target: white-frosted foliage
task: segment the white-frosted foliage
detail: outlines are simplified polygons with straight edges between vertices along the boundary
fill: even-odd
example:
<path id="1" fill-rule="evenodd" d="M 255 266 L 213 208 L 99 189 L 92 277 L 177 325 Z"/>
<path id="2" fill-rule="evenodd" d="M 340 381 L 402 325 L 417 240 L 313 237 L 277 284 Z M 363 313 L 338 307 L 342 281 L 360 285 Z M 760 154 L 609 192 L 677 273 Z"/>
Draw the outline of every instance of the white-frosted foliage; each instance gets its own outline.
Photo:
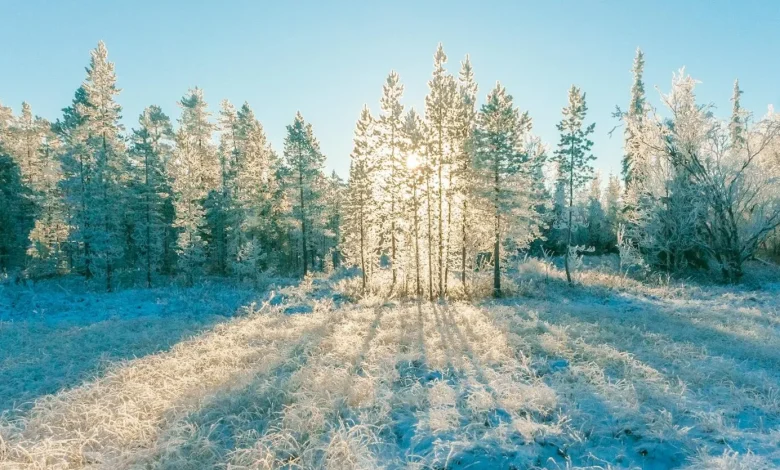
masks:
<path id="1" fill-rule="evenodd" d="M 292 217 L 296 224 L 300 235 L 298 244 L 303 276 L 306 275 L 318 254 L 313 242 L 321 233 L 323 227 L 321 201 L 324 179 L 323 168 L 325 158 L 314 135 L 312 126 L 304 121 L 303 117 L 299 111 L 292 124 L 287 126 L 287 135 L 284 142 L 285 188 L 292 205 Z"/>
<path id="2" fill-rule="evenodd" d="M 250 275 L 267 266 L 267 260 L 273 247 L 273 232 L 280 223 L 280 209 L 278 201 L 279 184 L 277 178 L 279 167 L 279 160 L 267 140 L 263 127 L 256 118 L 251 108 L 246 103 L 238 110 L 235 130 L 236 150 L 233 168 L 235 175 L 232 196 L 235 209 L 234 228 L 230 235 L 231 270 L 242 275 Z"/>
<path id="3" fill-rule="evenodd" d="M 362 287 L 364 291 L 370 275 L 377 260 L 376 255 L 378 239 L 378 222 L 377 218 L 374 186 L 377 173 L 376 168 L 377 160 L 375 154 L 377 145 L 374 130 L 375 123 L 368 108 L 364 106 L 355 127 L 353 142 L 353 149 L 350 155 L 350 169 L 346 193 L 344 225 L 345 253 L 348 262 L 359 267 L 362 273 Z"/>
<path id="4" fill-rule="evenodd" d="M 447 222 L 451 220 L 451 212 L 449 207 L 451 202 L 451 193 L 448 189 L 451 181 L 453 144 L 451 131 L 457 108 L 457 85 L 454 78 L 444 67 L 447 61 L 447 57 L 440 43 L 434 55 L 434 69 L 432 78 L 428 82 L 429 92 L 425 99 L 425 114 L 430 148 L 429 153 L 433 171 L 432 183 L 435 188 L 435 219 L 436 229 L 435 242 L 437 247 L 436 264 L 437 287 L 439 296 L 444 296 L 446 289 L 447 255 L 449 249 L 447 245 L 449 230 Z"/>
<path id="5" fill-rule="evenodd" d="M 179 267 L 189 281 L 202 270 L 206 255 L 206 246 L 203 236 L 206 224 L 204 202 L 210 191 L 217 189 L 220 179 L 219 164 L 211 138 L 214 126 L 209 120 L 210 116 L 201 88 L 191 89 L 180 101 L 181 113 L 178 130 L 176 134 L 176 147 L 169 171 L 173 177 L 172 186 L 174 195 L 175 225 L 179 230 L 177 244 Z"/>
<path id="6" fill-rule="evenodd" d="M 388 76 L 383 87 L 383 92 L 380 102 L 381 111 L 375 127 L 377 134 L 378 144 L 376 148 L 376 158 L 379 163 L 376 169 L 379 195 L 378 199 L 381 205 L 382 215 L 378 220 L 382 223 L 382 251 L 390 257 L 393 285 L 398 281 L 399 272 L 404 270 L 402 253 L 404 249 L 403 242 L 405 238 L 406 226 L 403 214 L 403 190 L 405 183 L 405 163 L 401 150 L 403 135 L 403 106 L 400 102 L 404 88 L 397 73 L 393 71 Z"/>
<path id="7" fill-rule="evenodd" d="M 114 101 L 120 90 L 116 87 L 116 76 L 113 63 L 109 62 L 105 45 L 102 41 L 92 52 L 90 65 L 87 69 L 87 77 L 77 95 L 71 112 L 73 119 L 66 144 L 67 168 L 64 185 L 71 209 L 71 238 L 81 258 L 80 265 L 88 277 L 101 271 L 105 276 L 107 290 L 112 288 L 112 276 L 123 250 L 121 235 L 121 211 L 116 210 L 123 203 L 123 179 L 126 174 L 126 158 L 124 144 L 120 134 L 122 127 L 119 122 L 121 107 Z"/>
<path id="8" fill-rule="evenodd" d="M 525 136 L 531 130 L 531 120 L 527 113 L 520 114 L 503 85 L 497 84 L 489 94 L 480 111 L 474 141 L 476 175 L 479 180 L 476 201 L 480 216 L 490 221 L 491 237 L 484 239 L 481 249 L 493 251 L 492 259 L 494 270 L 494 295 L 501 295 L 500 272 L 500 262 L 506 255 L 508 248 L 514 250 L 525 246 L 538 235 L 538 215 L 534 207 L 535 201 L 530 190 L 531 166 L 523 145 Z"/>
<path id="9" fill-rule="evenodd" d="M 565 227 L 566 233 L 566 254 L 565 258 L 567 278 L 571 283 L 570 256 L 575 227 L 574 208 L 574 195 L 581 188 L 593 177 L 593 169 L 591 162 L 596 159 L 590 152 L 593 144 L 589 136 L 594 132 L 595 124 L 585 125 L 585 120 L 587 109 L 585 94 L 578 88 L 572 85 L 568 94 L 568 105 L 562 110 L 563 118 L 557 126 L 561 136 L 558 147 L 554 153 L 553 160 L 558 165 L 558 185 L 566 190 L 564 214 L 559 223 Z"/>
<path id="10" fill-rule="evenodd" d="M 716 119 L 710 106 L 698 105 L 694 93 L 696 81 L 682 71 L 674 76 L 671 93 L 662 96 L 666 118 L 654 111 L 641 130 L 641 143 L 650 155 L 647 180 L 644 185 L 643 196 L 653 202 L 637 215 L 643 235 L 640 239 L 650 262 L 671 270 L 680 269 L 697 256 L 720 270 L 725 281 L 734 281 L 741 278 L 743 262 L 751 257 L 780 222 L 780 200 L 777 190 L 778 177 L 775 152 L 780 131 L 780 122 L 771 114 L 755 123 L 739 109 L 739 88 L 735 90 L 735 111 L 729 123 Z"/>
<path id="11" fill-rule="evenodd" d="M 132 194 L 130 204 L 133 220 L 133 237 L 139 252 L 138 264 L 145 274 L 147 285 L 151 285 L 152 273 L 170 270 L 174 235 L 172 224 L 173 206 L 171 184 L 171 178 L 168 172 L 173 155 L 174 135 L 170 120 L 158 106 L 150 106 L 139 116 L 138 129 L 133 130 L 129 155 L 131 164 L 132 186 Z"/>

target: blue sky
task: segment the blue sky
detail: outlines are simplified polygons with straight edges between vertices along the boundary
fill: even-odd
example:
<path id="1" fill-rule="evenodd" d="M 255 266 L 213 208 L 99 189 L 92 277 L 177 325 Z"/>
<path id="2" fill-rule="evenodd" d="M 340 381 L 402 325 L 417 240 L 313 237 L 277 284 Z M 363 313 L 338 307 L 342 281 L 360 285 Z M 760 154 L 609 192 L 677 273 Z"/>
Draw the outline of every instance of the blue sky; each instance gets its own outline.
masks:
<path id="1" fill-rule="evenodd" d="M 617 122 L 610 116 L 616 105 L 626 106 L 631 82 L 630 68 L 637 45 L 647 54 L 645 79 L 651 104 L 658 105 L 657 85 L 666 92 L 673 72 L 682 66 L 702 83 L 698 90 L 699 101 L 716 103 L 719 115 L 728 116 L 733 79 L 738 78 L 745 93 L 742 104 L 761 116 L 769 103 L 780 105 L 780 2 L 774 1 L 512 1 L 278 2 L 256 1 L 80 1 L 0 0 L 0 102 L 19 110 L 22 99 L 30 102 L 35 113 L 53 120 L 68 103 L 84 77 L 90 49 L 103 39 L 116 66 L 125 126 L 133 126 L 145 105 L 158 104 L 174 119 L 180 114 L 175 102 L 193 85 L 203 88 L 214 114 L 225 97 L 238 105 L 247 100 L 264 125 L 274 147 L 281 152 L 285 129 L 299 109 L 312 124 L 328 158 L 328 167 L 346 176 L 354 124 L 364 102 L 376 113 L 383 80 L 391 69 L 398 71 L 406 88 L 404 104 L 421 110 L 437 42 L 442 42 L 450 59 L 450 70 L 456 74 L 462 56 L 470 52 L 482 99 L 498 79 L 506 86 L 522 110 L 528 110 L 534 120 L 534 131 L 552 146 L 558 141 L 555 126 L 572 83 L 586 90 L 591 120 L 597 122 L 594 149 L 599 170 L 618 172 L 621 149 L 620 132 L 610 139 L 608 132 Z"/>

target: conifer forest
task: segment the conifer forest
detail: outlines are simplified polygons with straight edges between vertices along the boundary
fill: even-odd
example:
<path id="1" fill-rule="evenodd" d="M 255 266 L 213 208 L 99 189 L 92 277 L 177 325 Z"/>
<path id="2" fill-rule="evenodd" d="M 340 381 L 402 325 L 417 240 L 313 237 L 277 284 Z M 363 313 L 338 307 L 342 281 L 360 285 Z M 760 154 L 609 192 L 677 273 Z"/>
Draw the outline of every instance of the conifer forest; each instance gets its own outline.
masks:
<path id="1" fill-rule="evenodd" d="M 406 54 L 428 60 L 428 81 L 407 81 L 391 61 L 369 95 L 354 87 L 366 105 L 337 110 L 354 118 L 349 155 L 327 154 L 319 139 L 334 128 L 290 106 L 287 122 L 262 122 L 249 102 L 231 102 L 195 85 L 127 117 L 122 105 L 139 71 L 113 59 L 110 40 L 83 51 L 84 76 L 58 114 L 41 115 L 28 102 L 0 104 L 0 469 L 722 469 L 780 469 L 780 116 L 771 108 L 749 109 L 751 89 L 735 77 L 723 85 L 732 90 L 711 103 L 698 97 L 700 82 L 684 68 L 664 70 L 667 82 L 651 83 L 646 72 L 658 58 L 640 49 L 622 58 L 624 75 L 610 78 L 624 93 L 609 117 L 591 111 L 592 95 L 578 83 L 557 90 L 554 135 L 543 131 L 523 98 L 533 94 L 502 81 L 477 83 L 480 55 L 451 56 L 443 43 L 423 43 Z M 606 172 L 599 138 L 620 147 L 618 170 Z M 284 132 L 278 146 L 269 135 Z"/>

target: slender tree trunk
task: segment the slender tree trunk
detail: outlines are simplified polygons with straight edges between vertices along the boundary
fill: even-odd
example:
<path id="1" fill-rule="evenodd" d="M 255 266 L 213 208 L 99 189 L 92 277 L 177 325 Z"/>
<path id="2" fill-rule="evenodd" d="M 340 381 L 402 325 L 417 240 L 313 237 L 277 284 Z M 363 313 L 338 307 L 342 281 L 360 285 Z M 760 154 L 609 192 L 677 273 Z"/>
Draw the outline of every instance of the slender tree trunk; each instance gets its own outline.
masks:
<path id="1" fill-rule="evenodd" d="M 147 288 L 151 288 L 151 250 L 151 211 L 149 190 L 150 192 L 149 183 L 149 157 L 148 152 L 145 152 L 145 185 L 146 219 L 146 228 L 145 232 L 146 240 L 146 280 Z"/>
<path id="2" fill-rule="evenodd" d="M 360 215 L 359 219 L 360 221 L 359 225 L 360 229 L 360 254 L 361 262 L 362 284 L 362 292 L 366 294 L 367 274 L 365 255 L 365 239 L 364 218 L 364 214 L 365 214 L 362 200 L 361 198 L 360 205 Z"/>
<path id="3" fill-rule="evenodd" d="M 565 270 L 568 284 L 572 284 L 572 280 L 570 270 L 570 250 L 572 239 L 573 203 L 573 186 L 574 164 L 574 149 L 572 146 L 571 151 L 569 187 L 569 207 L 567 233 L 567 246 L 565 258 Z"/>
<path id="4" fill-rule="evenodd" d="M 463 209 L 462 220 L 462 234 L 461 263 L 461 281 L 465 292 L 466 286 L 466 266 L 467 244 L 467 218 L 466 214 L 467 208 L 467 201 L 464 195 Z"/>
<path id="5" fill-rule="evenodd" d="M 395 210 L 396 199 L 395 188 L 391 188 L 391 193 L 391 245 L 391 254 L 392 284 L 394 288 L 397 281 L 396 238 L 396 208 Z M 391 168 L 393 184 L 396 184 L 398 171 L 397 172 L 395 157 L 395 131 L 394 127 L 391 131 L 391 139 L 390 143 L 391 149 Z"/>
<path id="6" fill-rule="evenodd" d="M 434 300 L 433 279 L 434 275 L 433 266 L 433 251 L 434 247 L 433 242 L 433 233 L 431 204 L 430 175 L 426 175 L 426 188 L 427 202 L 428 234 L 428 262 L 429 274 L 428 278 L 429 298 L 432 302 Z"/>
<path id="7" fill-rule="evenodd" d="M 300 201 L 301 213 L 302 235 L 302 247 L 303 269 L 303 276 L 305 277 L 308 272 L 307 233 L 305 210 L 305 204 L 303 182 L 303 170 L 299 167 L 299 187 Z"/>
<path id="8" fill-rule="evenodd" d="M 495 200 L 494 204 L 495 212 L 495 232 L 494 251 L 493 255 L 494 261 L 494 277 L 493 296 L 497 298 L 501 297 L 500 255 L 500 220 L 499 193 L 500 189 L 499 182 L 499 173 L 498 160 L 496 156 L 494 175 L 494 180 Z"/>
<path id="9" fill-rule="evenodd" d="M 439 297 L 444 298 L 444 275 L 445 269 L 444 252 L 443 221 L 443 169 L 444 161 L 442 135 L 444 130 L 439 128 L 438 145 L 439 149 L 438 174 L 438 246 L 439 268 L 438 272 L 439 290 Z"/>
<path id="10" fill-rule="evenodd" d="M 105 138 L 105 132 L 102 136 L 103 154 L 103 173 L 101 182 L 103 191 L 103 196 L 104 224 L 105 236 L 109 237 L 109 246 L 114 240 L 110 239 L 111 232 L 108 215 L 108 211 L 112 209 L 108 207 L 108 184 L 106 172 L 108 172 L 109 166 L 106 137 Z M 109 293 L 112 289 L 112 274 L 113 269 L 112 260 L 112 248 L 109 248 L 106 253 L 106 288 Z"/>
<path id="11" fill-rule="evenodd" d="M 414 226 L 415 248 L 415 257 L 416 279 L 416 294 L 418 298 L 420 297 L 422 292 L 421 287 L 420 260 L 419 247 L 419 203 L 417 193 L 417 185 L 416 174 L 413 184 L 413 192 L 414 214 Z"/>

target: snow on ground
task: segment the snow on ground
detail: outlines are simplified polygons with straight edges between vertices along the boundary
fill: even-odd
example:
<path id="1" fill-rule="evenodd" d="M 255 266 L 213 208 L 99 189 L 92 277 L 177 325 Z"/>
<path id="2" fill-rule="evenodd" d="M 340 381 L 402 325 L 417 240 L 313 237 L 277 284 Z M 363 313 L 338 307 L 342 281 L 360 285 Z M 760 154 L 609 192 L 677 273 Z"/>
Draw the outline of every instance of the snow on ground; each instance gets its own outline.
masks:
<path id="1" fill-rule="evenodd" d="M 498 301 L 419 303 L 374 295 L 351 304 L 346 300 L 354 290 L 355 279 L 312 279 L 268 293 L 211 284 L 190 289 L 130 290 L 114 294 L 81 295 L 54 288 L 41 295 L 10 288 L 0 296 L 1 326 L 0 403 L 4 407 L 35 399 L 0 420 L 0 468 L 98 468 L 113 469 L 416 468 L 461 469 L 526 468 L 767 469 L 780 467 L 780 285 L 764 283 L 760 289 L 672 284 L 645 285 L 595 269 L 580 276 L 580 286 L 566 287 L 559 271 L 530 261 L 519 268 L 510 289 L 518 295 Z M 28 386 L 29 377 L 40 377 L 41 384 Z"/>

